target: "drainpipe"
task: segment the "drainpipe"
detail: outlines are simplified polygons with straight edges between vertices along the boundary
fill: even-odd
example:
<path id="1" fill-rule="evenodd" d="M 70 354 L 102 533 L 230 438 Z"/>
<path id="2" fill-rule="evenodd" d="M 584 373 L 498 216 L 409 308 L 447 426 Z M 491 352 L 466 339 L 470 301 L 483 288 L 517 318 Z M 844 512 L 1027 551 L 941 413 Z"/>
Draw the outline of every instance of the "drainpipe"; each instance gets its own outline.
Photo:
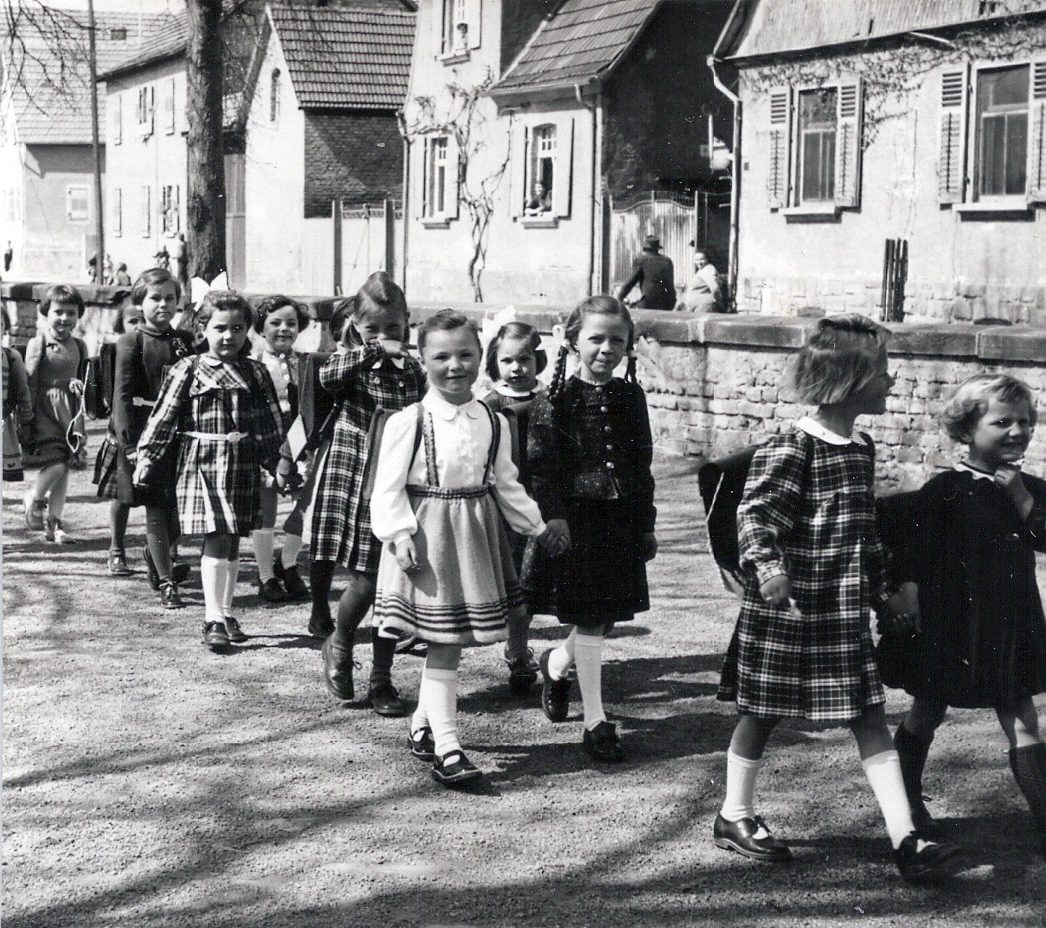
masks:
<path id="1" fill-rule="evenodd" d="M 580 83 L 574 85 L 577 102 L 592 113 L 592 191 L 590 207 L 588 270 L 588 287 L 590 296 L 596 293 L 598 289 L 595 279 L 597 233 L 596 229 L 597 197 L 601 193 L 600 174 L 602 147 L 602 107 L 601 94 L 597 94 L 595 103 L 591 105 L 587 104 L 582 95 Z"/>
<path id="2" fill-rule="evenodd" d="M 738 269 L 739 202 L 741 175 L 741 102 L 739 97 L 722 82 L 716 70 L 717 59 L 711 55 L 705 60 L 711 71 L 715 87 L 730 100 L 733 106 L 733 146 L 731 172 L 731 207 L 729 241 L 728 276 L 730 292 L 734 297 L 736 309 Z"/>
<path id="3" fill-rule="evenodd" d="M 397 114 L 397 126 L 403 140 L 402 204 L 403 216 L 403 226 L 401 260 L 401 287 L 406 295 L 408 252 L 408 237 L 410 210 L 410 157 L 411 143 L 406 129 L 405 114 L 401 109 Z"/>

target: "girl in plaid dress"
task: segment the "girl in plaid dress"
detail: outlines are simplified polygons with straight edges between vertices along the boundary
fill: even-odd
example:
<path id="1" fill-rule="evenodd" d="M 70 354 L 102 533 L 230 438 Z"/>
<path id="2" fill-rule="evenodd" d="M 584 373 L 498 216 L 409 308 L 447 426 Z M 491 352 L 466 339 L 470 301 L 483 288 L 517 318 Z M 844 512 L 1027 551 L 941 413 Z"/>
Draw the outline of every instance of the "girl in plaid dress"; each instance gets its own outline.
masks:
<path id="1" fill-rule="evenodd" d="M 370 503 L 364 497 L 368 429 L 377 406 L 392 412 L 418 401 L 426 386 L 420 365 L 407 355 L 408 311 L 404 293 L 385 272 L 375 272 L 354 297 L 343 302 L 335 312 L 342 321 L 339 335 L 347 350 L 335 353 L 319 372 L 322 386 L 337 397 L 340 407 L 331 442 L 318 475 L 312 522 L 310 578 L 313 604 L 310 633 L 329 635 L 322 646 L 325 685 L 336 698 L 350 702 L 354 697 L 352 673 L 354 634 L 373 602 L 381 546 L 371 531 Z M 376 713 L 400 717 L 407 710 L 390 680 L 396 641 L 375 635 L 368 698 Z M 328 597 L 337 563 L 349 570 L 348 581 L 339 602 L 336 626 L 331 630 Z"/>
<path id="2" fill-rule="evenodd" d="M 855 417 L 883 413 L 893 381 L 888 372 L 885 329 L 865 317 L 855 314 L 821 319 L 810 334 L 794 368 L 794 385 L 800 401 L 817 405 L 816 414 L 799 420 L 793 430 L 775 437 L 754 454 L 737 517 L 741 568 L 747 575 L 737 630 L 736 667 L 725 666 L 719 699 L 736 700 L 740 714 L 727 755 L 726 798 L 713 828 L 716 845 L 758 860 L 779 861 L 790 858 L 788 846 L 771 836 L 763 820 L 754 811 L 754 787 L 767 740 L 781 718 L 800 718 L 848 725 L 856 738 L 864 770 L 884 816 L 902 877 L 913 882 L 941 875 L 954 864 L 958 847 L 929 841 L 915 830 L 897 755 L 885 721 L 883 689 L 875 664 L 869 621 L 872 605 L 884 615 L 903 614 L 905 600 L 888 579 L 886 553 L 876 533 L 873 491 L 874 451 L 863 435 L 852 438 Z"/>
<path id="3" fill-rule="evenodd" d="M 564 544 L 563 533 L 548 530 L 536 505 L 519 483 L 506 420 L 471 395 L 479 372 L 482 350 L 476 328 L 460 313 L 445 309 L 426 320 L 419 331 L 418 344 L 430 389 L 420 404 L 391 416 L 381 443 L 373 495 L 374 534 L 384 542 L 378 573 L 375 618 L 382 634 L 412 634 L 429 643 L 416 709 L 411 721 L 409 742 L 413 756 L 433 763 L 432 776 L 446 786 L 472 781 L 480 774 L 462 752 L 456 728 L 457 673 L 463 647 L 506 640 L 506 615 L 524 605 L 502 516 L 517 533 Z"/>
<path id="4" fill-rule="evenodd" d="M 207 345 L 206 354 L 181 359 L 165 378 L 152 414 L 138 443 L 138 458 L 133 477 L 136 486 L 148 485 L 154 471 L 172 446 L 177 447 L 175 488 L 182 530 L 187 534 L 204 534 L 201 574 L 206 610 L 203 628 L 204 644 L 216 651 L 247 639 L 231 611 L 238 569 L 239 538 L 250 534 L 259 505 L 259 468 L 276 471 L 284 429 L 282 415 L 271 376 L 259 362 L 241 356 L 252 319 L 251 305 L 240 295 L 232 292 L 212 291 L 207 294 L 196 317 Z"/>

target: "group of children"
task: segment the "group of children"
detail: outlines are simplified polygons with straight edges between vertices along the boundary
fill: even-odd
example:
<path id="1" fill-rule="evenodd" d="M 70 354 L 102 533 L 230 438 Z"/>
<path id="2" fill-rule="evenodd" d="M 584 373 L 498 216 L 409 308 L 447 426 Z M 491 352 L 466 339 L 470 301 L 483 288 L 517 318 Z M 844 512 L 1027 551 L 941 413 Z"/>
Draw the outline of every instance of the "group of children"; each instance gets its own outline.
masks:
<path id="1" fill-rule="evenodd" d="M 179 288 L 169 274 L 151 270 L 133 288 L 142 320 L 118 342 L 113 421 L 99 463 L 99 493 L 114 499 L 111 569 L 122 567 L 127 506 L 146 505 L 148 549 L 167 606 L 179 603 L 171 549 L 180 532 L 203 536 L 204 643 L 217 651 L 246 638 L 232 610 L 240 538 L 253 533 L 262 595 L 312 597 L 309 631 L 322 639 L 323 680 L 335 698 L 352 700 L 355 632 L 372 606 L 374 631 L 368 699 L 379 715 L 400 716 L 408 710 L 390 679 L 397 641 L 413 636 L 428 645 L 407 747 L 443 785 L 466 784 L 481 775 L 462 750 L 455 706 L 463 648 L 504 641 L 511 686 L 523 694 L 541 677 L 541 706 L 553 723 L 569 717 L 572 668 L 583 699 L 583 750 L 596 762 L 618 762 L 628 755 L 602 705 L 602 646 L 609 631 L 650 607 L 645 565 L 656 553 L 652 442 L 645 397 L 635 378 L 635 327 L 626 306 L 610 296 L 589 297 L 571 312 L 548 391 L 537 382 L 546 361 L 536 331 L 518 322 L 503 327 L 486 351 L 493 392 L 482 402 L 472 392 L 485 357 L 477 329 L 465 315 L 446 309 L 427 318 L 417 331 L 417 360 L 408 352 L 409 314 L 403 293 L 386 274 L 373 275 L 330 319 L 337 346 L 318 378 L 334 400 L 333 428 L 312 454 L 299 455 L 286 440 L 299 390 L 291 352 L 303 320 L 293 300 L 270 299 L 257 314 L 238 293 L 211 292 L 195 315 L 197 351 L 171 325 Z M 945 428 L 969 449 L 963 462 L 916 492 L 877 503 L 873 495 L 874 447 L 853 429 L 857 416 L 882 414 L 891 385 L 884 328 L 859 315 L 819 319 L 795 361 L 794 388 L 816 411 L 755 451 L 737 518 L 741 566 L 746 578 L 736 636 L 723 672 L 719 698 L 736 702 L 740 716 L 727 753 L 726 794 L 712 831 L 716 845 L 760 861 L 784 861 L 791 853 L 754 810 L 755 785 L 768 739 L 781 719 L 796 718 L 850 726 L 903 876 L 912 882 L 936 878 L 958 866 L 959 847 L 943 838 L 922 797 L 922 774 L 933 735 L 948 706 L 993 707 L 1011 744 L 1010 760 L 1046 846 L 1046 750 L 1039 738 L 1033 696 L 1046 690 L 1046 626 L 1035 580 L 1034 550 L 1046 550 L 1046 484 L 1017 470 L 1036 422 L 1034 399 L 1024 383 L 1004 375 L 981 375 L 962 384 L 944 411 Z M 68 344 L 82 302 L 55 290 L 41 308 L 46 356 L 29 369 L 34 410 L 31 446 L 49 447 L 75 417 L 75 343 Z M 310 592 L 295 571 L 301 535 L 288 534 L 281 560 L 286 586 L 276 584 L 272 545 L 276 492 L 304 492 L 312 506 Z M 45 468 L 26 501 L 27 525 L 37 528 L 45 505 L 57 541 L 66 469 L 56 477 Z M 527 639 L 530 616 L 555 614 L 571 633 L 535 661 Z M 883 677 L 916 697 L 911 710 L 892 738 L 884 715 Z M 5 410 L 26 423 L 25 403 L 6 403 L 17 365 L 5 355 Z M 348 572 L 334 618 L 327 603 L 337 566 Z M 263 338 L 260 361 L 244 353 L 252 323 Z M 873 608 L 879 616 L 878 655 L 869 622 Z M 613 376 L 627 357 L 626 377 Z"/>

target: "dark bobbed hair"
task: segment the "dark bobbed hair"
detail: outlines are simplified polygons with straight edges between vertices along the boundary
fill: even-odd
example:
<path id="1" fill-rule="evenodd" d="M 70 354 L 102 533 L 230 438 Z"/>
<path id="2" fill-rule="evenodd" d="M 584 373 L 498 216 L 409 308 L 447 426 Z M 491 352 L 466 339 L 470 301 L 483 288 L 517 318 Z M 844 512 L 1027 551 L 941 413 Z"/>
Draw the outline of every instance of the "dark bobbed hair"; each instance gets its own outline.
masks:
<path id="1" fill-rule="evenodd" d="M 967 442 L 978 422 L 987 412 L 989 398 L 994 397 L 1002 402 L 1012 404 L 1025 401 L 1029 408 L 1032 428 L 1037 424 L 1037 412 L 1032 391 L 1024 381 L 1010 375 L 998 373 L 985 373 L 971 376 L 959 384 L 948 400 L 941 414 L 941 424 L 948 436 L 958 442 Z"/>
<path id="2" fill-rule="evenodd" d="M 182 295 L 181 283 L 168 269 L 158 267 L 143 271 L 132 286 L 131 299 L 135 305 L 143 305 L 149 286 L 160 286 L 169 282 L 175 284 L 176 300 L 180 300 Z"/>
<path id="3" fill-rule="evenodd" d="M 539 375 L 547 365 L 547 354 L 541 346 L 541 336 L 533 326 L 519 321 L 512 321 L 502 326 L 487 346 L 486 371 L 492 381 L 497 381 L 501 379 L 498 364 L 498 352 L 502 343 L 508 339 L 518 340 L 526 342 L 536 359 L 536 371 Z"/>
<path id="4" fill-rule="evenodd" d="M 796 358 L 792 371 L 792 382 L 798 401 L 813 405 L 831 405 L 840 403 L 861 389 L 875 377 L 886 358 L 886 344 L 890 336 L 889 331 L 868 317 L 855 313 L 821 318 L 813 326 Z"/>
<path id="5" fill-rule="evenodd" d="M 248 327 L 253 324 L 254 314 L 251 306 L 247 299 L 237 292 L 231 291 L 211 290 L 205 296 L 195 315 L 194 322 L 197 330 L 202 330 L 207 324 L 215 312 L 222 311 L 232 312 L 239 311 Z"/>
<path id="6" fill-rule="evenodd" d="M 128 306 L 132 306 L 136 309 L 140 309 L 140 304 L 136 304 L 132 302 L 131 304 L 125 303 L 121 305 L 115 321 L 113 325 L 113 332 L 117 334 L 125 334 L 126 328 L 124 321 L 124 314 Z"/>
<path id="7" fill-rule="evenodd" d="M 386 271 L 379 271 L 370 275 L 354 296 L 345 299 L 336 304 L 328 324 L 332 335 L 336 342 L 340 340 L 347 321 L 352 320 L 358 322 L 377 309 L 402 309 L 405 324 L 409 322 L 409 311 L 404 292 Z M 359 342 L 354 330 L 350 330 L 350 337 L 354 344 Z"/>
<path id="8" fill-rule="evenodd" d="M 38 306 L 38 313 L 43 316 L 47 315 L 52 305 L 56 303 L 73 303 L 77 308 L 78 317 L 82 318 L 85 312 L 85 304 L 82 296 L 75 287 L 62 284 L 51 286 L 47 291 Z"/>
<path id="9" fill-rule="evenodd" d="M 462 328 L 469 330 L 482 352 L 482 345 L 478 329 L 475 323 L 462 313 L 451 309 L 444 309 L 427 318 L 418 330 L 417 340 L 419 352 L 423 351 L 429 335 L 434 332 L 441 331 L 452 331 Z"/>
<path id="10" fill-rule="evenodd" d="M 306 328 L 310 321 L 310 317 L 303 304 L 287 296 L 278 294 L 266 298 L 258 304 L 253 325 L 256 332 L 260 334 L 263 329 L 265 321 L 269 315 L 287 306 L 294 308 L 299 330 Z"/>
<path id="11" fill-rule="evenodd" d="M 566 381 L 566 369 L 567 357 L 570 350 L 576 348 L 578 338 L 587 315 L 603 315 L 616 317 L 623 320 L 629 327 L 627 350 L 629 354 L 625 380 L 637 383 L 635 358 L 632 354 L 635 340 L 635 328 L 631 315 L 623 302 L 611 295 L 595 295 L 587 298 L 577 305 L 568 318 L 565 327 L 565 337 L 559 351 L 548 395 L 553 407 L 557 404 L 563 393 Z"/>

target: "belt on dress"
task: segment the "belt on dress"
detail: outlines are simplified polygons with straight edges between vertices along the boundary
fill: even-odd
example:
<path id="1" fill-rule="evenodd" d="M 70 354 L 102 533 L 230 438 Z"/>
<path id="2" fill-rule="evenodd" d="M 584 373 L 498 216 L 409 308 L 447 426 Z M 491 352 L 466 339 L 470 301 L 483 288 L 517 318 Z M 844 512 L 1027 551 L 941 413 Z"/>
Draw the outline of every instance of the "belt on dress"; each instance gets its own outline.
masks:
<path id="1" fill-rule="evenodd" d="M 224 434 L 212 433 L 190 432 L 185 432 L 184 435 L 199 440 L 204 441 L 237 443 L 250 437 L 250 433 L 242 432 L 232 432 Z"/>

